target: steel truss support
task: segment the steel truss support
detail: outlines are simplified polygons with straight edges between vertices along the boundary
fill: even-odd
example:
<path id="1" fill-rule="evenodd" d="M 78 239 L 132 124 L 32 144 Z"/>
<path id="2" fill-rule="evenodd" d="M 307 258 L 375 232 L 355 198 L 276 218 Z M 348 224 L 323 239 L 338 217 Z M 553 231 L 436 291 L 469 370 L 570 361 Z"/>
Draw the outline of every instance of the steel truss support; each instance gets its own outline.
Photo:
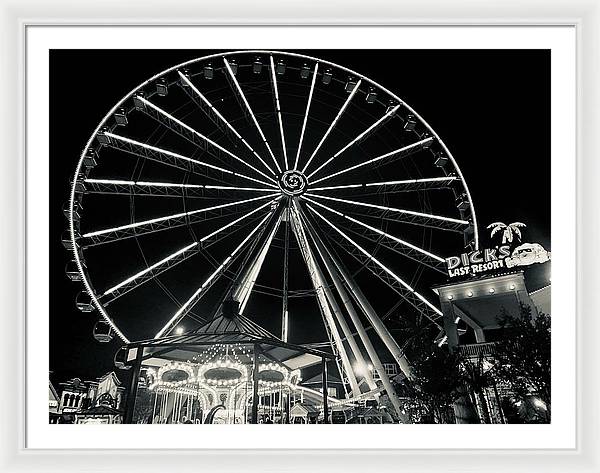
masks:
<path id="1" fill-rule="evenodd" d="M 281 168 L 275 157 L 262 129 L 255 116 L 238 81 L 237 80 L 228 60 L 226 58 L 222 58 L 226 67 L 228 74 L 228 78 L 233 85 L 233 87 L 237 92 L 239 96 L 242 100 L 245 107 L 247 111 L 250 115 L 256 128 L 260 135 L 262 140 L 277 168 L 278 172 L 282 172 Z"/>
<path id="2" fill-rule="evenodd" d="M 134 98 L 135 107 L 164 126 L 170 129 L 202 150 L 222 161 L 225 155 L 243 164 L 273 183 L 277 182 L 269 176 L 244 160 L 212 140 L 149 101 L 140 95 L 136 95 Z"/>
<path id="3" fill-rule="evenodd" d="M 376 386 L 367 368 L 367 364 L 350 328 L 345 319 L 342 311 L 333 293 L 326 283 L 325 277 L 311 251 L 315 264 L 315 268 L 319 280 L 323 282 L 322 288 L 326 298 L 337 321 L 349 346 L 359 368 L 359 375 L 362 375 L 370 388 L 374 389 Z M 352 397 L 360 394 L 360 388 L 356 392 L 353 387 Z M 355 369 L 352 369 L 352 373 L 356 376 Z M 306 233 L 310 234 L 310 230 L 306 229 Z"/>
<path id="4" fill-rule="evenodd" d="M 307 193 L 303 197 L 311 197 L 337 203 L 348 206 L 353 214 L 364 215 L 371 217 L 378 218 L 442 230 L 452 231 L 462 233 L 471 222 L 459 219 L 392 207 L 390 207 L 358 201 L 325 196 L 319 194 Z M 362 213 L 356 208 L 361 207 L 366 210 Z"/>
<path id="5" fill-rule="evenodd" d="M 310 89 L 305 112 L 298 146 L 294 166 L 294 170 L 297 170 L 299 157 L 302 147 L 304 135 L 311 104 L 315 86 L 319 64 L 315 63 Z"/>
<path id="6" fill-rule="evenodd" d="M 225 184 L 227 183 L 219 178 L 214 177 L 208 174 L 207 170 L 218 172 L 225 175 L 237 176 L 244 179 L 261 184 L 267 187 L 276 188 L 278 187 L 274 184 L 234 171 L 212 164 L 185 156 L 165 149 L 149 145 L 123 136 L 108 132 L 103 132 L 104 138 L 102 145 L 137 156 L 157 162 L 201 176 L 209 178 Z"/>
<path id="7" fill-rule="evenodd" d="M 316 174 L 341 154 L 353 145 L 359 143 L 363 141 L 373 134 L 378 128 L 389 120 L 397 111 L 401 107 L 397 105 L 392 108 L 383 116 L 352 140 L 331 157 L 322 164 L 314 171 L 306 177 L 309 179 Z"/>
<path id="8" fill-rule="evenodd" d="M 177 72 L 180 78 L 177 84 L 198 107 L 224 135 L 231 139 L 234 136 L 238 136 L 238 135 L 234 128 L 229 124 L 222 115 L 191 81 L 189 76 L 178 70 Z"/>
<path id="9" fill-rule="evenodd" d="M 272 55 L 269 56 L 270 62 L 271 82 L 273 90 L 274 99 L 274 103 L 277 115 L 280 134 L 282 145 L 283 157 L 284 155 L 285 170 L 289 170 L 288 160 L 285 137 L 283 125 L 280 100 L 279 93 L 276 76 L 274 60 Z"/>
<path id="10" fill-rule="evenodd" d="M 252 147 L 208 100 L 193 84 L 185 75 L 178 71 L 181 79 L 180 84 L 184 91 L 211 120 L 224 133 L 231 138 L 231 135 L 235 135 L 253 155 L 268 169 L 271 174 L 275 175 L 275 173 Z"/>
<path id="11" fill-rule="evenodd" d="M 377 372 L 399 418 L 407 421 L 406 416 L 402 411 L 402 407 L 394 389 L 386 373 L 382 363 L 356 311 L 349 295 L 340 278 L 340 274 L 336 268 L 340 265 L 326 247 L 319 236 L 303 214 L 303 219 L 306 223 L 308 232 L 316 247 L 322 260 L 351 319 L 365 348 L 373 366 Z M 378 389 L 365 365 L 364 369 L 367 374 L 367 380 L 370 390 Z"/>
<path id="12" fill-rule="evenodd" d="M 336 240 L 335 243 L 349 254 L 359 263 L 367 268 L 371 273 L 377 277 L 418 311 L 430 320 L 437 326 L 441 328 L 440 322 L 441 316 L 437 308 L 433 307 L 431 303 L 415 292 L 410 291 L 401 284 L 395 275 L 391 274 L 386 269 L 382 268 L 378 261 L 374 261 L 374 259 L 366 256 L 361 250 L 346 242 Z"/>
<path id="13" fill-rule="evenodd" d="M 392 355 L 405 375 L 410 379 L 412 375 L 409 363 L 406 357 L 396 341 L 392 336 L 377 314 L 360 288 L 354 281 L 348 272 L 337 259 L 333 259 L 339 273 L 343 278 L 351 293 L 354 297 L 376 332 Z M 310 209 L 319 217 L 324 218 L 309 206 Z"/>
<path id="14" fill-rule="evenodd" d="M 243 313 L 248 302 L 251 294 L 273 239 L 279 228 L 282 219 L 284 203 L 282 202 L 279 206 L 275 215 L 276 220 L 264 241 L 257 252 L 252 261 L 240 278 L 235 282 L 230 292 L 232 298 L 240 303 L 240 313 Z"/>
<path id="15" fill-rule="evenodd" d="M 359 89 L 361 84 L 362 80 L 358 80 L 354 87 L 347 98 L 336 116 L 323 136 L 313 152 L 302 170 L 302 173 L 306 173 L 306 171 L 323 144 L 342 116 L 353 98 Z"/>
<path id="16" fill-rule="evenodd" d="M 287 206 L 284 210 L 285 214 L 284 253 L 284 260 L 283 264 L 284 268 L 283 279 L 282 315 L 282 327 L 281 331 L 282 335 L 282 340 L 287 343 L 288 339 L 289 320 L 288 303 L 288 292 L 289 288 L 288 284 L 289 280 L 289 231 L 290 227 L 289 208 L 289 201 Z"/>
<path id="17" fill-rule="evenodd" d="M 250 226 L 254 229 L 261 217 L 250 218 L 248 223 L 243 226 L 239 225 L 235 225 L 232 231 L 218 238 L 213 238 L 209 241 L 201 243 L 195 242 L 159 261 L 151 265 L 145 269 L 110 288 L 105 291 L 98 299 L 105 306 L 111 303 L 122 296 L 151 280 L 182 262 L 187 260 L 196 254 L 200 253 L 206 255 L 205 251 L 214 244 L 230 236 L 238 230 Z M 258 226 L 263 224 L 259 221 Z"/>
<path id="18" fill-rule="evenodd" d="M 444 267 L 445 261 L 444 259 L 430 252 L 370 225 L 309 198 L 305 197 L 311 203 L 327 210 L 338 216 L 343 218 L 349 222 L 348 229 L 354 233 L 380 244 L 384 247 L 444 274 L 446 274 Z M 381 240 L 385 240 L 386 244 L 380 243 Z"/>
<path id="19" fill-rule="evenodd" d="M 380 165 L 385 162 L 389 164 L 393 160 L 406 157 L 423 149 L 429 148 L 433 142 L 435 138 L 429 137 L 410 145 L 400 148 L 379 156 L 360 163 L 349 167 L 313 181 L 312 182 L 313 185 L 331 178 L 357 169 L 369 165 Z"/>
<path id="20" fill-rule="evenodd" d="M 168 333 L 179 323 L 212 286 L 231 265 L 235 260 L 238 255 L 248 243 L 256 233 L 264 229 L 264 225 L 273 212 L 271 210 L 263 219 L 245 238 L 215 270 L 192 295 L 177 311 L 153 338 L 159 338 Z"/>
<path id="21" fill-rule="evenodd" d="M 333 299 L 333 296 L 326 285 L 323 274 L 310 248 L 307 237 L 300 219 L 296 202 L 294 202 L 293 208 L 290 216 L 293 230 L 309 273 L 314 288 L 317 296 L 317 301 L 322 313 L 326 327 L 328 327 L 342 362 L 342 366 L 348 377 L 350 384 L 353 393 L 360 393 L 360 389 L 351 363 L 344 346 L 337 327 L 334 315 L 344 332 L 345 336 L 352 335 L 336 303 L 333 314 L 329 304 L 328 295 Z M 351 349 L 355 348 L 358 351 L 354 354 L 362 357 L 355 342 L 353 348 L 351 344 Z"/>
<path id="22" fill-rule="evenodd" d="M 269 193 L 274 191 L 270 188 L 246 187 L 219 185 L 213 185 L 159 182 L 114 180 L 112 179 L 94 179 L 88 178 L 83 181 L 85 188 L 85 193 L 130 195 L 137 196 L 147 196 L 201 198 L 226 198 L 230 199 L 237 198 L 232 195 L 239 192 L 248 192 Z"/>
<path id="23" fill-rule="evenodd" d="M 213 218 L 219 218 L 223 216 L 234 214 L 240 212 L 240 205 L 243 205 L 275 196 L 276 194 L 269 195 L 210 207 L 166 216 L 142 221 L 134 223 L 88 233 L 82 235 L 82 246 L 86 247 L 120 240 L 127 238 L 177 227 L 189 224 L 204 222 Z M 275 200 L 262 205 L 254 210 L 259 210 L 265 207 Z M 254 213 L 254 211 L 246 215 L 248 216 Z"/>
<path id="24" fill-rule="evenodd" d="M 375 182 L 371 183 L 360 183 L 334 186 L 314 187 L 310 189 L 314 191 L 329 191 L 351 189 L 361 189 L 363 192 L 367 190 L 372 192 L 366 194 L 362 193 L 360 195 L 367 195 L 376 194 L 384 191 L 387 193 L 395 193 L 442 189 L 449 189 L 453 183 L 459 180 L 456 176 L 443 177 L 415 179 Z"/>
<path id="25" fill-rule="evenodd" d="M 341 240 L 335 239 L 331 239 L 340 247 L 362 264 L 417 310 L 437 325 L 440 326 L 438 321 L 441 317 L 441 311 L 396 274 L 368 252 L 337 227 L 319 213 L 312 207 L 308 204 L 308 208 L 341 236 Z"/>

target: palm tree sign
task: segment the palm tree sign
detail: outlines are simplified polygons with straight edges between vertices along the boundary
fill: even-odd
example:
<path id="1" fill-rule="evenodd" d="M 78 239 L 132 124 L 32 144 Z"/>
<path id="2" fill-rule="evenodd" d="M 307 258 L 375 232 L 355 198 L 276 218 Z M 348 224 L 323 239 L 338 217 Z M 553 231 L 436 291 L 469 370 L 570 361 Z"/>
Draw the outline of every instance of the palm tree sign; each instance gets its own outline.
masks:
<path id="1" fill-rule="evenodd" d="M 502 230 L 502 243 L 512 243 L 515 234 L 520 242 L 522 235 L 520 229 L 527 226 L 523 223 L 519 222 L 515 222 L 508 225 L 501 222 L 496 222 L 487 226 L 487 229 L 492 229 L 490 237 L 493 238 L 495 234 Z"/>

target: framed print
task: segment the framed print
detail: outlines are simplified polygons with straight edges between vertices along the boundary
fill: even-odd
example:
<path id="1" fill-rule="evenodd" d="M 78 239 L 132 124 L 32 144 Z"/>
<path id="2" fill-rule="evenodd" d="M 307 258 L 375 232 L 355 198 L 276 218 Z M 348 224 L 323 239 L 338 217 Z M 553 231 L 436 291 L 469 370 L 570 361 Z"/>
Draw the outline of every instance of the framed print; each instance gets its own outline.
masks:
<path id="1" fill-rule="evenodd" d="M 253 21 L 246 23 L 150 24 L 21 22 L 20 104 L 23 120 L 20 171 L 24 186 L 10 214 L 21 219 L 22 239 L 10 261 L 21 258 L 18 298 L 23 357 L 14 379 L 21 379 L 18 445 L 5 455 L 12 470 L 40 468 L 47 451 L 55 468 L 97 457 L 111 469 L 193 468 L 198 462 L 225 471 L 257 468 L 274 459 L 278 470 L 375 468 L 392 469 L 399 461 L 419 472 L 493 460 L 494 468 L 597 468 L 597 459 L 589 449 L 595 417 L 586 403 L 597 389 L 597 375 L 587 370 L 594 357 L 590 340 L 597 322 L 585 316 L 593 305 L 584 297 L 595 278 L 582 276 L 592 260 L 579 259 L 594 232 L 581 229 L 594 195 L 593 166 L 582 176 L 592 144 L 581 135 L 594 121 L 592 85 L 581 87 L 589 63 L 579 55 L 583 29 L 578 21 L 489 24 L 407 24 L 293 24 Z"/>

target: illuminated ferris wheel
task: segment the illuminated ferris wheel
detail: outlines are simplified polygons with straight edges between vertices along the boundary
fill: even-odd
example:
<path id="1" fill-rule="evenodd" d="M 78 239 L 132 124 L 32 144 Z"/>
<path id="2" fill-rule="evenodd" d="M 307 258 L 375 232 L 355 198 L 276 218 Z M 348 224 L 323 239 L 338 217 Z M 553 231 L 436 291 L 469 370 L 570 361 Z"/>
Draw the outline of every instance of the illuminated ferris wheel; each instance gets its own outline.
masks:
<path id="1" fill-rule="evenodd" d="M 225 298 L 237 301 L 243 314 L 257 293 L 278 301 L 272 315 L 277 334 L 284 342 L 294 338 L 290 322 L 296 315 L 289 301 L 303 296 L 316 299 L 324 333 L 336 355 L 340 371 L 354 388 L 357 382 L 356 367 L 371 362 L 378 371 L 382 365 L 367 332 L 368 324 L 407 374 L 410 368 L 400 348 L 385 326 L 385 316 L 374 307 L 374 299 L 387 298 L 403 313 L 419 314 L 442 329 L 441 312 L 421 282 L 423 273 L 445 275 L 444 256 L 478 244 L 477 223 L 468 187 L 451 153 L 427 123 L 394 93 L 357 72 L 315 57 L 276 51 L 236 51 L 198 58 L 163 71 L 130 92 L 109 111 L 91 136 L 76 167 L 66 212 L 70 226 L 62 241 L 74 254 L 66 274 L 84 285 L 76 304 L 83 311 L 98 311 L 102 322 L 96 326 L 96 338 L 107 342 L 115 334 L 125 342 L 165 337 L 183 330 L 188 331 L 214 317 Z M 308 275 L 309 287 L 293 287 L 291 280 L 299 270 Z M 276 262 L 267 258 L 273 247 L 278 249 Z M 260 282 L 267 271 L 269 280 Z"/>

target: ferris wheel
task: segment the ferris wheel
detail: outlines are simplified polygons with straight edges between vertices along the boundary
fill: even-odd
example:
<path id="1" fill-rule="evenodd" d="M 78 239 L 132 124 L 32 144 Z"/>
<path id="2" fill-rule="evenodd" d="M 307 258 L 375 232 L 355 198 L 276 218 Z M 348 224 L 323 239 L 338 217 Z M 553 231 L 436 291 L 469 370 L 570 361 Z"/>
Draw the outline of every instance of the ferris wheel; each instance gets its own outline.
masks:
<path id="1" fill-rule="evenodd" d="M 272 315 L 277 334 L 284 342 L 294 338 L 290 322 L 296 315 L 289 302 L 294 298 L 311 297 L 317 301 L 323 331 L 351 385 L 355 384 L 353 360 L 363 364 L 367 358 L 382 368 L 362 320 L 366 320 L 406 373 L 409 364 L 384 323 L 386 317 L 374 307 L 374 299 L 388 298 L 405 313 L 419 314 L 442 329 L 441 313 L 421 275 L 444 276 L 444 255 L 478 247 L 477 222 L 470 193 L 459 167 L 439 136 L 412 108 L 391 91 L 358 72 L 318 58 L 287 52 L 257 50 L 229 52 L 198 58 L 162 71 L 130 92 L 107 113 L 89 139 L 77 165 L 65 214 L 70 224 L 62 242 L 74 255 L 67 267 L 68 276 L 84 285 L 75 302 L 83 312 L 97 311 L 102 319 L 94 334 L 101 341 L 110 341 L 114 334 L 124 342 L 164 337 L 197 326 L 213 317 L 225 298 L 236 300 L 243 314 L 257 293 L 278 301 Z M 299 270 L 307 274 L 308 287 L 292 287 L 291 279 Z M 269 261 L 269 251 L 278 247 L 277 261 Z M 268 282 L 260 279 L 268 271 Z"/>

